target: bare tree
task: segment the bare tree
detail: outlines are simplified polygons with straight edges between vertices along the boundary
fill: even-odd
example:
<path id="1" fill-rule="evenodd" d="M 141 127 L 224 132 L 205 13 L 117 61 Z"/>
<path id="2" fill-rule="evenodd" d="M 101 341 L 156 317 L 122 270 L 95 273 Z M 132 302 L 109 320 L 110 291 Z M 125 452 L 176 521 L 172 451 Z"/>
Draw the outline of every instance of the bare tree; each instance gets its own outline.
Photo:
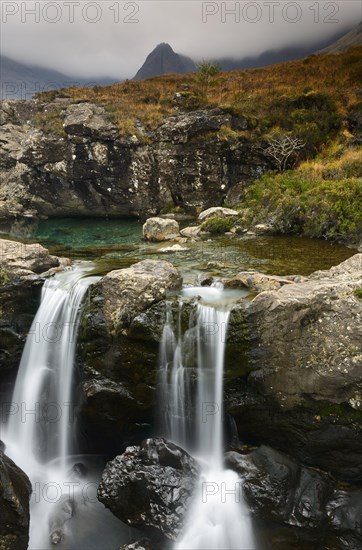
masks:
<path id="1" fill-rule="evenodd" d="M 298 138 L 287 136 L 282 136 L 271 139 L 269 142 L 269 146 L 264 150 L 270 157 L 274 158 L 277 163 L 279 172 L 284 172 L 287 166 L 289 160 L 298 150 L 302 149 L 306 145 L 303 141 Z"/>

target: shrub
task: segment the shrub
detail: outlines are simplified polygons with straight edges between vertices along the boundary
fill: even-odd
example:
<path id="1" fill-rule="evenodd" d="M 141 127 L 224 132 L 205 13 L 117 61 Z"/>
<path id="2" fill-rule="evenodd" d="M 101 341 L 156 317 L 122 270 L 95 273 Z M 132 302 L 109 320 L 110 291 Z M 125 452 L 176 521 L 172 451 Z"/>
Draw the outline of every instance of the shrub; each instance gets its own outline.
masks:
<path id="1" fill-rule="evenodd" d="M 213 234 L 222 234 L 229 231 L 234 225 L 233 221 L 229 218 L 214 217 L 205 221 L 201 226 L 203 231 L 209 232 Z"/>
<path id="2" fill-rule="evenodd" d="M 362 299 L 362 287 L 358 287 L 356 288 L 355 288 L 353 292 L 354 296 L 358 299 Z"/>

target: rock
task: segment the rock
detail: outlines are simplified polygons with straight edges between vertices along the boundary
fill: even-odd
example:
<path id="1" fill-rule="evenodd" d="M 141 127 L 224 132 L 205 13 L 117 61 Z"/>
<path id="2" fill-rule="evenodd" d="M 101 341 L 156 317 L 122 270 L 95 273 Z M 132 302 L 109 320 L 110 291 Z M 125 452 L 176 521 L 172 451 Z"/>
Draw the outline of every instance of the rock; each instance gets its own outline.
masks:
<path id="1" fill-rule="evenodd" d="M 114 328 L 119 330 L 122 326 L 126 326 L 140 313 L 155 303 L 165 298 L 168 291 L 181 289 L 182 280 L 179 271 L 171 264 L 164 261 L 144 260 L 126 269 L 118 270 L 111 272 L 101 279 L 100 284 L 104 298 L 103 310 L 106 321 Z"/>
<path id="2" fill-rule="evenodd" d="M 235 117 L 217 109 L 181 113 L 169 118 L 155 131 L 148 131 L 138 123 L 137 134 L 121 134 L 104 106 L 88 102 L 74 103 L 70 98 L 43 103 L 39 100 L 2 102 L 0 108 L 0 165 L 2 172 L 0 187 L 0 214 L 6 220 L 20 219 L 27 212 L 36 217 L 96 216 L 101 217 L 137 216 L 146 219 L 171 206 L 181 208 L 183 218 L 213 205 L 222 203 L 229 189 L 244 177 L 251 180 L 261 175 L 271 167 L 270 160 L 252 140 L 230 141 L 219 138 L 218 131 L 223 124 L 232 125 Z"/>
<path id="3" fill-rule="evenodd" d="M 64 118 L 63 127 L 66 133 L 77 136 L 91 137 L 95 139 L 110 140 L 115 139 L 118 134 L 118 130 L 116 126 L 107 119 L 107 114 L 103 106 L 100 106 L 89 103 L 72 104 L 66 109 Z"/>
<path id="4" fill-rule="evenodd" d="M 175 237 L 179 236 L 179 225 L 175 220 L 159 218 L 149 218 L 143 226 L 143 235 L 146 240 L 153 241 L 161 241 L 174 239 Z"/>
<path id="5" fill-rule="evenodd" d="M 19 242 L 2 239 L 0 239 L 0 269 L 19 274 L 34 273 L 42 273 L 50 269 L 50 268 L 59 266 L 59 258 L 50 255 L 48 250 L 39 244 L 24 244 Z M 3 273 L 3 278 L 6 278 Z"/>
<path id="6" fill-rule="evenodd" d="M 248 455 L 244 455 L 234 452 L 227 453 L 225 457 L 226 465 L 237 471 L 244 480 L 243 487 L 243 492 L 252 511 L 265 520 L 269 520 L 291 526 L 308 529 L 321 529 L 327 521 L 326 505 L 333 492 L 333 484 L 331 479 L 327 474 L 306 468 L 301 467 L 297 461 L 269 447 L 262 446 Z"/>
<path id="7" fill-rule="evenodd" d="M 127 544 L 122 546 L 119 550 L 154 550 L 154 548 L 152 548 L 152 545 L 150 540 L 146 538 L 143 538 L 133 543 Z"/>
<path id="8" fill-rule="evenodd" d="M 98 499 L 117 517 L 127 524 L 143 531 L 154 539 L 164 542 L 169 541 L 175 541 L 182 530 L 185 517 L 189 509 L 199 473 L 196 461 L 183 450 L 172 443 L 160 438 L 145 440 L 141 446 L 128 447 L 123 455 L 118 456 L 107 465 L 98 488 Z"/>
<path id="9" fill-rule="evenodd" d="M 66 523 L 71 520 L 74 514 L 74 499 L 68 498 L 68 496 L 63 496 L 57 503 L 49 519 L 49 524 L 50 532 L 49 539 L 51 544 L 56 545 L 60 543 L 65 537 Z"/>
<path id="10" fill-rule="evenodd" d="M 50 255 L 48 250 L 38 244 L 27 245 L 22 243 L 8 240 L 0 239 L 0 373 L 14 371 L 18 368 L 25 341 L 26 336 L 39 305 L 40 295 L 44 277 L 51 276 L 53 270 L 63 269 L 63 260 Z M 10 381 L 2 376 L 0 382 L 5 384 Z"/>
<path id="11" fill-rule="evenodd" d="M 189 249 L 186 247 L 184 247 L 179 244 L 176 244 L 171 246 L 162 248 L 161 247 L 160 252 L 167 253 L 174 253 L 182 251 L 186 251 Z"/>
<path id="12" fill-rule="evenodd" d="M 294 459 L 269 447 L 263 446 L 245 455 L 235 452 L 226 453 L 225 457 L 226 465 L 237 472 L 243 480 L 243 493 L 253 514 L 264 522 L 270 522 L 274 527 L 274 534 L 278 524 L 295 531 L 302 540 L 319 544 L 319 548 L 345 548 L 342 540 L 350 540 L 352 548 L 357 549 L 362 542 L 361 519 L 362 493 L 361 489 L 339 490 L 335 480 L 322 471 L 302 466 Z"/>
<path id="13" fill-rule="evenodd" d="M 239 217 L 239 213 L 235 210 L 233 210 L 228 208 L 220 207 L 212 207 L 200 213 L 198 217 L 199 221 L 204 222 L 209 219 L 212 218 L 216 217 L 221 218 L 228 218 L 235 219 Z"/>
<path id="14" fill-rule="evenodd" d="M 201 226 L 192 226 L 182 229 L 180 232 L 183 237 L 192 238 L 194 238 L 198 237 L 201 231 Z"/>
<path id="15" fill-rule="evenodd" d="M 211 110 L 202 110 L 189 112 L 185 112 L 180 115 L 170 117 L 165 123 L 161 125 L 158 131 L 159 138 L 163 141 L 170 141 L 180 143 L 185 143 L 192 137 L 205 133 L 219 130 L 221 126 L 230 122 L 230 116 L 219 109 L 213 109 Z"/>
<path id="16" fill-rule="evenodd" d="M 80 325 L 78 340 L 78 360 L 83 373 L 83 381 L 80 389 L 83 396 L 80 413 L 89 440 L 93 442 L 99 452 L 119 450 L 120 441 L 138 441 L 150 434 L 150 424 L 154 417 L 154 399 L 157 380 L 157 366 L 159 345 L 166 314 L 166 306 L 164 301 L 168 293 L 173 293 L 181 288 L 182 280 L 178 270 L 166 261 L 145 260 L 126 269 L 111 272 L 90 288 L 89 297 L 86 301 Z"/>
<path id="17" fill-rule="evenodd" d="M 286 284 L 276 291 L 262 292 L 246 307 L 236 306 L 229 327 L 230 334 L 235 335 L 245 326 L 243 336 L 248 352 L 249 377 L 238 382 L 232 381 L 226 388 L 229 410 L 234 417 L 242 436 L 253 441 L 267 443 L 288 452 L 305 463 L 322 468 L 343 479 L 354 481 L 362 481 L 362 451 L 360 440 L 362 425 L 362 302 L 354 294 L 354 289 L 360 286 L 362 255 L 358 254 L 328 271 L 315 273 L 308 280 L 292 284 Z M 243 323 L 234 331 L 233 324 L 238 309 Z"/>
<path id="18" fill-rule="evenodd" d="M 286 277 L 282 277 L 267 275 L 257 272 L 247 271 L 238 273 L 236 276 L 229 279 L 223 279 L 224 288 L 246 288 L 258 292 L 278 290 L 283 286 L 289 284 L 293 284 L 293 281 Z"/>
<path id="19" fill-rule="evenodd" d="M 5 549 L 18 550 L 25 550 L 28 548 L 29 529 L 29 501 L 32 488 L 29 480 L 25 473 L 16 466 L 13 461 L 0 451 L 0 547 Z"/>
<path id="20" fill-rule="evenodd" d="M 269 235 L 273 233 L 273 229 L 270 225 L 264 224 L 260 223 L 262 224 L 258 224 L 253 227 L 254 232 L 258 235 Z"/>

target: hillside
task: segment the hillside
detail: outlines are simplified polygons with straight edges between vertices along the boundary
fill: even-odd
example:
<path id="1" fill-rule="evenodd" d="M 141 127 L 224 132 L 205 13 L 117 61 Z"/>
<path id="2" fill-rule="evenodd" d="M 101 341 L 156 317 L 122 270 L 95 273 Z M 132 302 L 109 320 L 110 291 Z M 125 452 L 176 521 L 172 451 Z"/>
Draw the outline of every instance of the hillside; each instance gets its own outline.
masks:
<path id="1" fill-rule="evenodd" d="M 315 53 L 320 54 L 336 54 L 341 53 L 346 51 L 350 48 L 354 46 L 358 46 L 362 44 L 362 22 L 361 22 L 349 32 L 343 36 L 338 40 L 325 48 Z"/>
<path id="2" fill-rule="evenodd" d="M 18 196 L 26 206 L 25 214 L 33 216 L 107 216 L 137 215 L 143 218 L 161 212 L 177 211 L 194 214 L 207 207 L 223 204 L 235 207 L 240 211 L 240 227 L 242 231 L 256 224 L 266 224 L 271 232 L 330 238 L 358 244 L 362 238 L 361 204 L 362 200 L 362 104 L 361 100 L 362 46 L 334 56 L 311 56 L 306 59 L 258 69 L 222 73 L 205 80 L 199 74 L 163 76 L 141 81 L 130 81 L 107 87 L 65 89 L 42 94 L 26 105 L 4 105 L 4 115 L 8 122 L 2 129 L 4 168 L 0 205 L 5 215 L 12 216 L 19 211 Z M 282 166 L 268 150 L 273 143 L 291 139 L 300 145 Z M 31 139 L 23 140 L 24 132 L 29 132 Z"/>
<path id="3" fill-rule="evenodd" d="M 111 84 L 115 80 L 106 78 L 100 79 L 94 79 L 77 78 L 49 69 L 17 62 L 5 56 L 0 56 L 0 80 L 1 84 L 0 93 L 0 99 L 30 99 L 33 94 L 45 90 L 59 89 L 72 84 L 77 83 L 81 85 L 96 84 Z"/>
<path id="4" fill-rule="evenodd" d="M 302 60 L 283 63 L 263 68 L 223 72 L 208 86 L 201 82 L 198 74 L 168 75 L 140 81 L 128 81 L 110 86 L 90 88 L 74 88 L 46 93 L 38 96 L 44 100 L 50 100 L 59 97 L 70 97 L 76 101 L 87 101 L 104 103 L 119 127 L 121 133 L 132 133 L 140 123 L 147 130 L 152 130 L 158 127 L 164 119 L 182 109 L 188 111 L 204 108 L 220 107 L 225 110 L 231 109 L 249 119 L 254 134 L 264 134 L 279 126 L 290 131 L 297 126 L 301 132 L 304 125 L 307 132 L 309 123 L 322 124 L 320 117 L 316 120 L 313 103 L 320 103 L 315 107 L 322 112 L 322 116 L 330 119 L 334 116 L 344 118 L 360 100 L 359 91 L 362 85 L 362 47 L 360 46 L 338 55 L 330 56 L 310 56 Z M 307 109 L 312 109 L 308 116 Z"/>

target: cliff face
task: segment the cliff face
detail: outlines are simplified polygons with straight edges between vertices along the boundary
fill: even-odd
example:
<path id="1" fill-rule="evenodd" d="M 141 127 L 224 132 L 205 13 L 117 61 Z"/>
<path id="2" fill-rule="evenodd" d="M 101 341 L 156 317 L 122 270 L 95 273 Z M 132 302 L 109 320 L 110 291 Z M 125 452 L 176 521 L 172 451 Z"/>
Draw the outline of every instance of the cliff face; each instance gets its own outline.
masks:
<path id="1" fill-rule="evenodd" d="M 36 101 L 3 101 L 0 105 L 0 167 L 2 174 L 0 189 L 0 216 L 8 220 L 15 217 L 96 216 L 124 216 L 132 215 L 142 217 L 157 213 L 162 208 L 175 205 L 191 211 L 219 204 L 237 183 L 258 177 L 270 167 L 270 160 L 265 157 L 259 145 L 243 137 L 220 138 L 219 130 L 247 129 L 247 121 L 240 117 L 235 117 L 219 109 L 195 111 L 191 113 L 180 113 L 167 119 L 156 131 L 147 133 L 140 125 L 137 135 L 122 135 L 103 106 L 85 102 L 75 103 L 68 99 L 58 99 L 46 104 Z"/>

